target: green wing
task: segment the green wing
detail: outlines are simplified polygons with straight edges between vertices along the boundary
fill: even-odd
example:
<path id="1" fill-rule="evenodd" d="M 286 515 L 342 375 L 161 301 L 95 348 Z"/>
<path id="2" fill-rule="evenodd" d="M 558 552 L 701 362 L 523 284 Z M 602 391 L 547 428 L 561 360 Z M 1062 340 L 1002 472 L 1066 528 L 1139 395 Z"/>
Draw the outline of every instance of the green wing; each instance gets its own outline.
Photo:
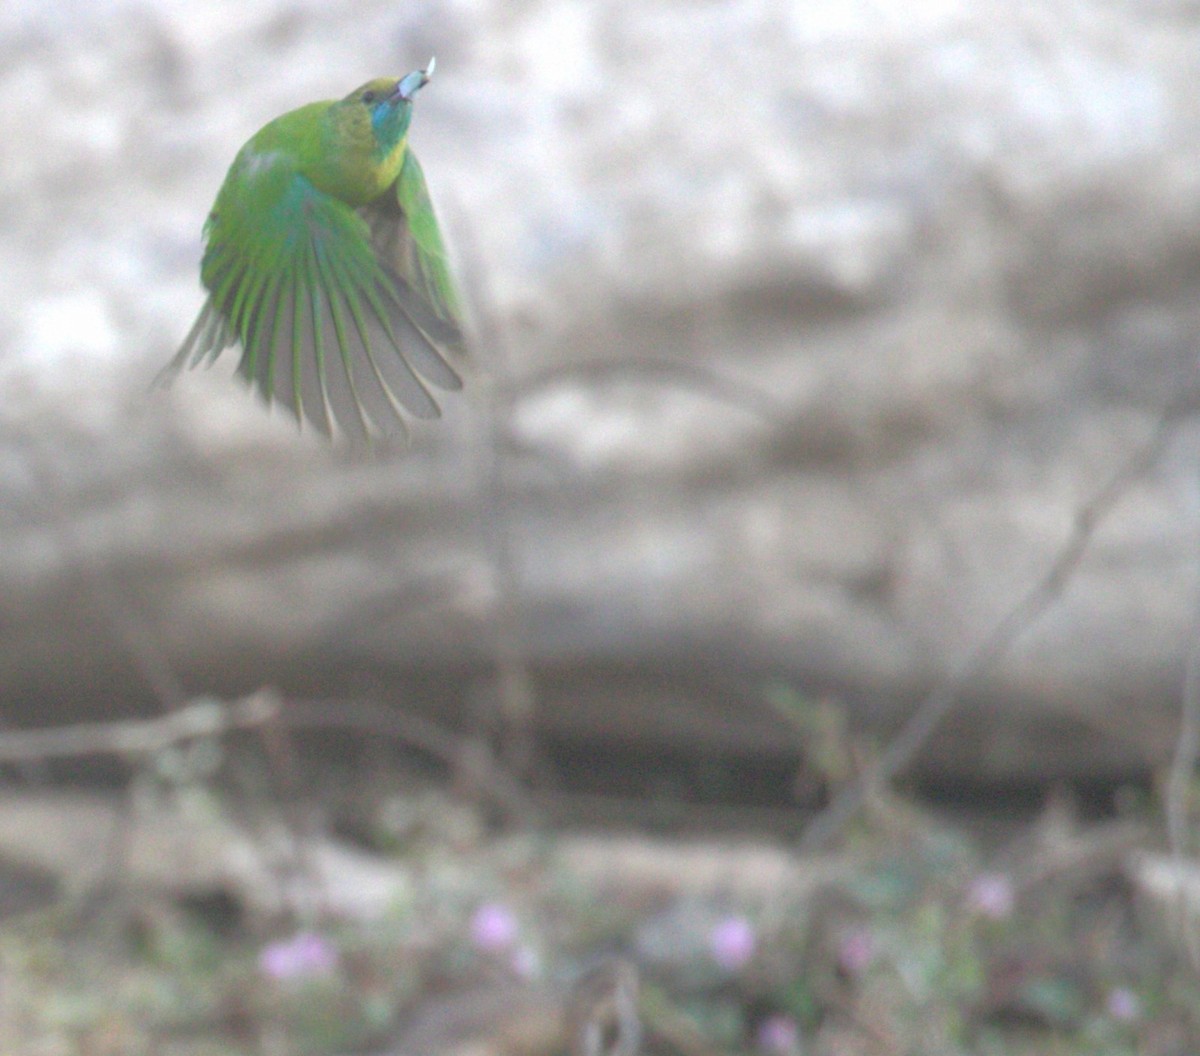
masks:
<path id="1" fill-rule="evenodd" d="M 210 297 L 168 371 L 213 361 L 223 349 L 237 343 L 243 351 L 238 370 L 268 401 L 276 400 L 329 436 L 336 428 L 359 438 L 404 428 L 405 414 L 431 419 L 441 413 L 425 382 L 447 389 L 461 388 L 461 379 L 435 346 L 450 332 L 425 326 L 428 314 L 401 275 L 382 265 L 376 254 L 367 220 L 349 206 L 316 189 L 280 152 L 251 152 L 235 161 L 206 227 L 207 243 L 201 275 Z"/>
<path id="2" fill-rule="evenodd" d="M 386 194 L 362 210 L 370 226 L 372 241 L 378 258 L 408 300 L 406 306 L 413 320 L 433 342 L 453 352 L 463 352 L 463 341 L 460 299 L 421 167 L 412 150 L 408 148 L 393 194 Z"/>

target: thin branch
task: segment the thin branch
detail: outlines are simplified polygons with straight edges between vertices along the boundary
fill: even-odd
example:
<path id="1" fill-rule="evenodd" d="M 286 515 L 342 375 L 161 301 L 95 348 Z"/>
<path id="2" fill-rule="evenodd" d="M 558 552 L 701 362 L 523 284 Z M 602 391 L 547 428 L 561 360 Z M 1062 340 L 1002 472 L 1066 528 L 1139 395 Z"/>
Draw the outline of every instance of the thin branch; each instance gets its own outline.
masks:
<path id="1" fill-rule="evenodd" d="M 469 304 L 474 308 L 478 353 L 482 369 L 478 378 L 471 449 L 479 507 L 479 535 L 486 550 L 493 579 L 494 599 L 488 621 L 495 672 L 496 713 L 501 722 L 500 753 L 505 762 L 519 773 L 532 766 L 534 721 L 538 697 L 530 666 L 525 603 L 511 518 L 511 492 L 507 485 L 501 437 L 509 428 L 513 412 L 514 395 L 511 384 L 511 357 L 504 329 L 487 294 L 481 257 L 466 225 L 459 233 L 469 251 L 462 254 L 460 273 Z"/>
<path id="2" fill-rule="evenodd" d="M 260 727 L 280 713 L 281 701 L 275 692 L 264 689 L 242 699 L 227 703 L 209 699 L 199 700 L 162 716 L 143 720 L 125 720 L 20 731 L 0 731 L 0 762 L 15 762 L 96 755 L 144 756 L 188 740 L 219 736 L 234 729 Z"/>
<path id="3" fill-rule="evenodd" d="M 33 730 L 0 732 L 0 763 L 102 755 L 142 757 L 186 741 L 219 736 L 238 729 L 337 729 L 397 739 L 424 751 L 465 774 L 510 817 L 530 828 L 537 823 L 536 813 L 521 786 L 490 757 L 463 738 L 419 716 L 368 702 L 284 701 L 275 690 L 265 688 L 231 703 L 203 698 L 164 716 L 141 720 L 121 720 Z"/>
<path id="4" fill-rule="evenodd" d="M 1189 645 L 1186 652 L 1186 665 L 1179 731 L 1164 790 L 1164 805 L 1169 846 L 1176 871 L 1181 878 L 1184 870 L 1184 858 L 1189 849 L 1191 790 L 1200 748 L 1200 578 L 1198 578 Z M 1184 945 L 1194 970 L 1200 971 L 1200 932 L 1189 911 L 1182 882 L 1179 886 L 1179 924 L 1184 936 Z"/>
<path id="5" fill-rule="evenodd" d="M 724 1056 L 724 1050 L 714 1045 L 707 1032 L 700 1027 L 689 1013 L 679 1008 L 658 985 L 643 986 L 639 1007 L 650 1035 L 665 1042 L 683 1056 Z"/>
<path id="6" fill-rule="evenodd" d="M 808 825 L 799 843 L 800 850 L 811 852 L 822 848 L 851 822 L 872 790 L 892 780 L 910 765 L 958 702 L 965 687 L 989 669 L 1007 652 L 1017 638 L 1033 624 L 1059 597 L 1081 561 L 1098 526 L 1127 491 L 1128 486 L 1156 462 L 1173 432 L 1174 423 L 1187 409 L 1187 404 L 1170 406 L 1162 412 L 1149 439 L 1134 451 L 1076 516 L 1072 534 L 1046 572 L 943 681 L 922 702 L 863 778 L 843 791 Z"/>
<path id="7" fill-rule="evenodd" d="M 291 729 L 337 729 L 399 740 L 428 753 L 470 779 L 473 785 L 485 794 L 513 820 L 527 828 L 537 826 L 537 815 L 522 786 L 495 761 L 485 747 L 450 731 L 418 715 L 367 701 L 345 702 L 289 700 L 280 719 Z"/>

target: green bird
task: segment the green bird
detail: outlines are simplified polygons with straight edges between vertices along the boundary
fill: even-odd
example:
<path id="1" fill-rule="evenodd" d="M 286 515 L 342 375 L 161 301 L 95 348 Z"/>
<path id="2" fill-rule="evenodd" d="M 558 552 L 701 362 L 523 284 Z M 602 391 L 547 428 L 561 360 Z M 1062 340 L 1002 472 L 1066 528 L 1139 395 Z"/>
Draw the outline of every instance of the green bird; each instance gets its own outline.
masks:
<path id="1" fill-rule="evenodd" d="M 337 430 L 362 439 L 405 429 L 405 414 L 434 419 L 441 411 L 428 386 L 457 391 L 463 383 L 451 360 L 463 351 L 460 302 L 422 169 L 406 142 L 415 95 L 432 77 L 435 61 L 398 79 L 372 79 L 341 100 L 311 103 L 270 121 L 242 147 L 231 166 L 205 224 L 201 280 L 209 295 L 192 329 L 162 374 L 167 380 L 183 368 L 214 362 L 225 348 L 240 347 L 239 373 L 269 401 L 277 400 L 328 436 Z"/>

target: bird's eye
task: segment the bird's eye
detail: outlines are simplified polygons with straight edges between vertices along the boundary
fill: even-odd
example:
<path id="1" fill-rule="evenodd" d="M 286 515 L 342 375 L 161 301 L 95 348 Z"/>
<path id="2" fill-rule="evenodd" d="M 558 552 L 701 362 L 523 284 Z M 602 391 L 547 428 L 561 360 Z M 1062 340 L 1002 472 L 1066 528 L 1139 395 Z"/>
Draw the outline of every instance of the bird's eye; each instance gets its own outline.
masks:
<path id="1" fill-rule="evenodd" d="M 364 104 L 372 104 L 376 99 L 376 92 L 372 90 L 369 90 L 364 92 L 361 98 Z"/>

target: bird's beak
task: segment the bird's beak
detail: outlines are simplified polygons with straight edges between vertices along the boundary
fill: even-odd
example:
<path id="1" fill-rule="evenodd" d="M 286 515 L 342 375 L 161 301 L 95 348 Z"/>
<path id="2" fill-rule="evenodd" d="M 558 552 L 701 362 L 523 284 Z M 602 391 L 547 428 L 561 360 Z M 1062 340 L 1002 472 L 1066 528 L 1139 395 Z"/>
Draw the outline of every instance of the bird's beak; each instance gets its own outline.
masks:
<path id="1" fill-rule="evenodd" d="M 396 94 L 400 98 L 406 101 L 411 101 L 417 91 L 430 81 L 434 72 L 436 64 L 436 58 L 432 57 L 426 69 L 413 71 L 406 75 L 397 83 Z"/>

